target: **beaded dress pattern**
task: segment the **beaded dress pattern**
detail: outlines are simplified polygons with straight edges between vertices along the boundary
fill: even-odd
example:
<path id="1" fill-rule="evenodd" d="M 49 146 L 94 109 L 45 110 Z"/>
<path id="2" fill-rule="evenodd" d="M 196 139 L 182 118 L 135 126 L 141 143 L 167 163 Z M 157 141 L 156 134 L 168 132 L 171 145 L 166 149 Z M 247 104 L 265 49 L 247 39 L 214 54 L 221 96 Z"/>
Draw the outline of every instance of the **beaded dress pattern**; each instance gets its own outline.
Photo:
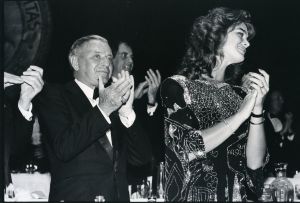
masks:
<path id="1" fill-rule="evenodd" d="M 172 108 L 167 108 L 164 104 L 169 98 L 168 91 L 161 94 L 163 103 L 165 110 L 165 143 L 166 147 L 165 160 L 165 189 L 167 201 L 246 201 L 246 187 L 255 193 L 259 190 L 254 185 L 258 187 L 263 184 L 262 168 L 254 171 L 246 167 L 246 149 L 249 121 L 244 122 L 237 131 L 219 146 L 210 152 L 205 153 L 205 146 L 201 134 L 201 130 L 209 128 L 218 123 L 231 116 L 237 112 L 245 94 L 245 90 L 237 86 L 231 86 L 227 84 L 212 80 L 189 80 L 183 76 L 175 75 L 165 80 L 172 80 L 178 83 L 183 90 L 183 96 L 186 106 L 180 106 L 174 100 Z M 195 120 L 194 125 L 181 122 L 182 115 Z"/>

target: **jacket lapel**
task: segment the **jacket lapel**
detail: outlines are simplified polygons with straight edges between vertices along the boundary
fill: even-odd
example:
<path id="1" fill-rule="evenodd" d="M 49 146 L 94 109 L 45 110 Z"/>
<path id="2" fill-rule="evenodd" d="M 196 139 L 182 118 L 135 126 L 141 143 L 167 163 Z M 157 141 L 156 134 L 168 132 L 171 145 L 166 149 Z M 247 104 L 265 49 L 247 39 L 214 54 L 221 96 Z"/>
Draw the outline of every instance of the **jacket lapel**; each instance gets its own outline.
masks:
<path id="1" fill-rule="evenodd" d="M 111 160 L 112 162 L 113 160 L 113 148 L 109 142 L 109 141 L 106 135 L 98 139 L 99 143 L 100 143 L 107 153 L 109 157 Z"/>
<path id="2" fill-rule="evenodd" d="M 120 130 L 120 126 L 122 126 L 120 119 L 119 121 L 119 116 L 117 112 L 115 112 L 111 114 L 110 118 L 112 122 L 112 126 L 111 131 L 113 147 L 114 157 L 114 161 L 117 161 L 119 157 L 119 153 L 121 150 L 122 142 L 121 140 L 123 136 L 123 132 L 121 128 Z"/>

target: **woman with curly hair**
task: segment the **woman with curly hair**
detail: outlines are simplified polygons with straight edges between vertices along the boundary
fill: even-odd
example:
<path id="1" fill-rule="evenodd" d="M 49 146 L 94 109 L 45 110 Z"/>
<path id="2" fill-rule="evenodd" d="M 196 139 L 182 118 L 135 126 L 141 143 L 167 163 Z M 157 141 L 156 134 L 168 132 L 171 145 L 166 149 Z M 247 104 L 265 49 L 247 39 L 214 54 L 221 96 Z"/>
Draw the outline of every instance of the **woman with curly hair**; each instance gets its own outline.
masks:
<path id="1" fill-rule="evenodd" d="M 246 11 L 221 7 L 210 10 L 206 16 L 201 16 L 195 20 L 190 34 L 186 52 L 179 73 L 166 79 L 162 84 L 161 93 L 165 114 L 165 142 L 166 146 L 165 163 L 165 192 L 167 201 L 245 201 L 250 197 L 260 197 L 263 181 L 263 168 L 267 160 L 266 144 L 264 128 L 263 105 L 264 99 L 269 89 L 269 75 L 263 70 L 259 69 L 259 73 L 249 73 L 251 84 L 248 89 L 243 87 L 230 85 L 225 82 L 225 71 L 229 65 L 238 64 L 244 61 L 244 56 L 249 45 L 249 41 L 255 34 L 253 26 L 250 22 L 250 14 Z"/>

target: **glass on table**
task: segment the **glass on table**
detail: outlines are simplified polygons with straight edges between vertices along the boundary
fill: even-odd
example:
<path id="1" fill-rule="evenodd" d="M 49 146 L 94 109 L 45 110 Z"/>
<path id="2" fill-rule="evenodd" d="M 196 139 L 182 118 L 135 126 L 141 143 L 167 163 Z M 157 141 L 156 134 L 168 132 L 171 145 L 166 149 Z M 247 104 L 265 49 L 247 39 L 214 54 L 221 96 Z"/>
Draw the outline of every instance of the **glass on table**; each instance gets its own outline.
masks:
<path id="1" fill-rule="evenodd" d="M 97 202 L 105 202 L 105 200 L 104 196 L 100 195 L 99 195 L 95 197 L 94 201 Z"/>
<path id="2" fill-rule="evenodd" d="M 273 200 L 279 202 L 293 202 L 294 198 L 294 187 L 291 181 L 286 177 L 287 163 L 276 163 L 275 166 L 276 177 L 274 181 L 271 183 L 272 193 Z"/>
<path id="3" fill-rule="evenodd" d="M 272 189 L 270 184 L 264 184 L 262 195 L 259 199 L 259 201 L 264 202 L 271 202 L 273 201 L 272 196 Z"/>

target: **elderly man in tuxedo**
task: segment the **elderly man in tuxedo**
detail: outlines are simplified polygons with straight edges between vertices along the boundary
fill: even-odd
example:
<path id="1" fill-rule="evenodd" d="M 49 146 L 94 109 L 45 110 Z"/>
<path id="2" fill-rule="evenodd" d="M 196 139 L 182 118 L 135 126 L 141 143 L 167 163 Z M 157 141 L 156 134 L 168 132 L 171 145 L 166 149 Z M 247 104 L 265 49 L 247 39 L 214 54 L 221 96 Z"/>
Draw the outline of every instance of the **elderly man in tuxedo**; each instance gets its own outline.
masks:
<path id="1" fill-rule="evenodd" d="M 13 197 L 13 188 L 11 176 L 10 171 L 10 165 L 12 157 L 22 159 L 22 156 L 27 149 L 27 145 L 31 142 L 31 134 L 33 125 L 32 118 L 33 99 L 36 97 L 43 88 L 44 82 L 42 78 L 43 74 L 43 69 L 39 67 L 32 65 L 24 71 L 21 76 L 18 76 L 4 71 L 4 120 L 3 125 L 4 131 L 4 181 L 6 192 L 9 197 Z"/>
<path id="2" fill-rule="evenodd" d="M 54 86 L 46 85 L 40 99 L 39 107 L 41 131 L 46 137 L 47 152 L 50 159 L 51 183 L 49 201 L 94 201 L 95 197 L 99 195 L 104 196 L 106 201 L 129 201 L 126 173 L 126 162 L 140 166 L 151 159 L 151 151 L 149 141 L 147 136 L 140 126 L 132 106 L 134 95 L 134 79 L 128 72 L 124 71 L 114 77 L 111 84 L 107 85 L 112 73 L 112 53 L 107 40 L 97 35 L 89 35 L 76 40 L 71 47 L 69 55 L 69 60 L 72 67 L 75 80 L 61 86 Z M 99 97 L 92 97 L 98 93 Z"/>

